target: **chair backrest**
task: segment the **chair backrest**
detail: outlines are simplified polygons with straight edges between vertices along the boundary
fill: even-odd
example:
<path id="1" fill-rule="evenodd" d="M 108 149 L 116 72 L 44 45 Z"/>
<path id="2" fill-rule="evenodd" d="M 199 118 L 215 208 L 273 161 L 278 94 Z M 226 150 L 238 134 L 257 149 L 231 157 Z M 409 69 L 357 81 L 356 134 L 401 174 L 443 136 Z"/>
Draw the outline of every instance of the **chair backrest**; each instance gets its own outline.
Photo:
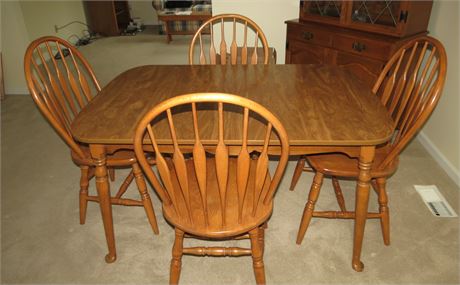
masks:
<path id="1" fill-rule="evenodd" d="M 268 65 L 269 59 L 269 55 L 268 44 L 265 35 L 257 24 L 250 19 L 244 16 L 236 14 L 221 14 L 213 17 L 202 24 L 195 34 L 189 46 L 189 64 L 233 64 L 257 64 L 259 57 L 258 51 L 263 50 L 263 63 Z M 209 42 L 203 39 L 203 33 L 210 33 Z M 199 48 L 199 54 L 195 53 L 195 48 Z M 230 30 L 226 38 L 225 30 Z M 221 41 L 215 44 L 215 40 Z M 229 53 L 230 59 L 226 58 Z M 231 42 L 228 45 L 227 41 Z M 259 42 L 261 46 L 259 49 Z"/>
<path id="2" fill-rule="evenodd" d="M 187 148 L 194 165 L 194 179 L 196 179 L 205 220 L 214 213 L 207 213 L 207 179 L 209 175 L 217 178 L 223 225 L 225 223 L 226 201 L 230 199 L 238 199 L 238 221 L 242 218 L 246 187 L 252 182 L 257 196 L 251 206 L 246 203 L 245 207 L 252 207 L 253 215 L 262 203 L 268 204 L 272 202 L 273 197 L 287 163 L 289 147 L 286 131 L 278 119 L 264 107 L 253 101 L 236 95 L 217 93 L 197 93 L 178 96 L 165 101 L 156 106 L 144 116 L 136 128 L 134 140 L 134 147 L 137 158 L 146 175 L 157 191 L 163 203 L 169 206 L 173 206 L 176 212 L 185 219 L 191 215 L 190 195 L 197 195 L 189 191 L 190 174 L 187 173 L 186 160 L 180 146 Z M 248 129 L 256 122 L 261 127 L 256 131 L 265 131 L 263 143 L 257 148 L 261 151 L 255 169 L 255 180 L 248 181 L 251 161 L 248 143 L 252 139 Z M 165 128 L 169 130 L 173 146 L 172 162 L 174 166 L 174 174 L 165 159 L 164 155 L 160 151 L 155 134 L 160 128 L 159 123 L 163 119 Z M 151 167 L 145 158 L 143 151 L 143 144 L 146 140 L 150 142 L 156 154 L 157 168 L 164 187 L 160 183 Z M 270 145 L 276 145 L 280 150 L 280 159 L 272 177 L 268 171 L 268 154 Z M 206 156 L 215 155 L 215 173 L 208 173 L 209 169 L 214 168 L 206 165 L 207 161 Z M 181 143 L 179 139 L 183 134 L 175 131 L 180 129 L 194 136 L 193 140 L 189 140 Z M 236 175 L 229 176 L 229 158 L 236 159 Z M 184 199 L 188 213 L 179 213 L 178 204 L 178 199 Z M 236 180 L 237 191 L 227 191 L 227 185 L 231 184 L 232 177 Z M 224 125 L 228 133 L 232 133 L 236 138 L 224 139 Z M 266 179 L 270 179 L 268 190 L 262 193 L 262 188 L 267 189 Z M 178 183 L 172 183 L 173 179 L 172 175 L 176 175 Z M 180 117 L 181 120 L 172 121 L 174 116 Z M 214 141 L 211 146 L 205 142 Z M 177 193 L 181 193 L 181 197 L 177 197 Z"/>
<path id="3" fill-rule="evenodd" d="M 76 154 L 83 158 L 84 155 L 80 147 L 73 139 L 70 130 L 70 126 L 73 120 L 77 115 L 92 98 L 94 93 L 100 91 L 100 86 L 89 64 L 78 50 L 66 41 L 57 37 L 49 36 L 42 37 L 32 42 L 28 47 L 25 55 L 24 64 L 25 76 L 29 90 L 33 99 L 46 118 L 62 138 Z"/>
<path id="4" fill-rule="evenodd" d="M 395 131 L 393 139 L 391 141 L 391 149 L 388 155 L 379 167 L 383 168 L 392 162 L 399 154 L 427 120 L 434 109 L 441 95 L 446 76 L 447 62 L 447 58 L 445 50 L 442 44 L 437 40 L 431 37 L 424 36 L 412 40 L 403 45 L 391 58 L 382 71 L 373 88 L 373 93 L 381 95 L 381 101 L 386 107 L 395 122 Z"/>

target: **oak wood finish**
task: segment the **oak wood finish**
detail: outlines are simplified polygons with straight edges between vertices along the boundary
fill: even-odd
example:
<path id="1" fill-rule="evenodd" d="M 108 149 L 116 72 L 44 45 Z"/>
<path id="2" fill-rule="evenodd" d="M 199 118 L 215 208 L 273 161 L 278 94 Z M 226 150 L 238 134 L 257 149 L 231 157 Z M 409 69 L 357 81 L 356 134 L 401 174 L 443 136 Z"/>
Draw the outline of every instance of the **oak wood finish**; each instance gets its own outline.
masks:
<path id="1" fill-rule="evenodd" d="M 269 57 L 268 44 L 265 35 L 258 25 L 250 19 L 242 15 L 234 14 L 221 14 L 215 16 L 203 23 L 193 37 L 189 47 L 189 64 L 214 64 L 219 63 L 224 65 L 229 64 L 233 65 L 238 64 L 255 64 L 259 63 L 259 41 L 263 52 L 263 63 L 268 65 Z M 204 32 L 210 34 L 209 41 L 203 37 Z M 200 53 L 194 52 L 196 48 Z"/>
<path id="2" fill-rule="evenodd" d="M 292 154 L 301 154 L 308 146 L 323 147 L 319 152 L 323 152 L 337 145 L 347 146 L 376 145 L 386 142 L 392 134 L 393 124 L 386 110 L 370 90 L 362 86 L 355 76 L 340 68 L 326 65 L 221 65 L 211 66 L 207 65 L 157 66 L 152 65 L 133 68 L 115 77 L 88 105 L 75 120 L 72 126 L 72 133 L 79 142 L 121 145 L 127 147 L 131 144 L 135 126 L 142 115 L 159 103 L 179 94 L 220 91 L 235 94 L 253 100 L 270 110 L 281 120 L 289 135 Z M 211 123 L 215 117 L 205 112 L 200 114 L 200 121 L 209 123 L 202 127 L 200 135 L 204 144 L 216 145 L 218 141 L 215 135 L 218 130 L 217 125 Z M 182 135 L 178 140 L 182 144 L 194 145 L 194 133 L 188 117 L 176 121 L 175 126 Z M 256 120 L 248 126 L 254 137 L 248 142 L 249 152 L 254 145 L 263 145 L 264 134 Z M 242 133 L 241 126 L 235 125 L 232 130 L 225 128 L 224 139 L 229 146 L 241 143 Z M 167 124 L 161 123 L 162 135 L 157 137 L 161 148 L 172 144 Z M 230 118 L 224 122 L 241 119 L 241 114 L 225 114 Z M 268 150 L 276 153 L 275 145 Z M 351 155 L 359 156 L 359 151 Z"/>
<path id="3" fill-rule="evenodd" d="M 395 53 L 387 64 L 376 82 L 372 90 L 379 98 L 395 122 L 394 129 L 394 134 L 389 142 L 378 147 L 373 161 L 368 158 L 366 162 L 337 153 L 307 156 L 301 159 L 297 165 L 291 186 L 291 190 L 293 190 L 307 159 L 316 172 L 301 222 L 297 238 L 298 245 L 302 242 L 312 216 L 316 217 L 337 218 L 354 218 L 358 216 L 358 211 L 363 212 L 363 217 L 380 219 L 384 244 L 389 246 L 390 242 L 388 200 L 386 192 L 386 179 L 396 171 L 398 164 L 398 157 L 401 152 L 426 121 L 434 109 L 440 97 L 445 80 L 447 60 L 444 48 L 440 42 L 430 37 L 421 37 L 408 42 Z M 346 210 L 340 187 L 337 178 L 340 177 L 367 180 L 372 179 L 372 186 L 378 195 L 379 213 L 367 213 L 367 207 L 356 208 L 356 212 Z M 326 211 L 318 212 L 314 210 L 324 176 L 331 176 L 335 192 L 341 211 Z M 364 205 L 368 200 L 368 189 L 357 194 L 356 198 L 365 202 L 356 204 Z M 356 263 L 357 269 L 362 271 L 362 264 Z M 362 169 L 366 170 L 364 174 Z"/>
<path id="4" fill-rule="evenodd" d="M 265 284 L 265 277 L 263 261 L 263 225 L 272 213 L 274 194 L 287 164 L 289 149 L 288 137 L 280 121 L 264 107 L 249 99 L 234 95 L 221 93 L 197 93 L 177 96 L 160 103 L 145 115 L 136 128 L 134 139 L 134 149 L 140 165 L 162 200 L 164 217 L 176 228 L 176 239 L 173 249 L 170 283 L 175 285 L 179 279 L 182 254 L 221 256 L 231 256 L 252 255 L 257 284 Z M 182 244 L 184 233 L 203 238 L 228 239 L 248 233 L 251 241 L 251 249 L 240 248 L 206 247 L 183 248 Z M 198 119 L 201 112 L 216 113 L 218 129 L 217 135 L 218 143 L 213 151 L 206 153 L 200 135 L 201 125 L 206 123 Z M 248 130 L 250 116 L 263 121 L 265 136 L 259 157 L 251 159 L 247 147 L 248 141 L 252 135 Z M 189 114 L 189 122 L 193 122 L 195 141 L 193 150 L 181 151 L 178 138 L 183 135 L 176 130 L 176 114 Z M 168 123 L 174 150 L 172 156 L 166 156 L 159 149 L 156 133 L 156 128 L 161 120 Z M 224 128 L 233 128 L 233 125 L 242 125 L 242 139 L 239 154 L 230 155 L 224 139 Z M 271 141 L 270 137 L 276 134 L 281 148 L 279 162 L 274 172 L 271 176 L 268 169 L 268 147 Z M 162 185 L 144 155 L 144 144 L 147 139 L 155 151 L 158 171 Z M 243 113 L 242 120 L 234 120 L 224 123 L 224 113 Z"/>
<path id="5" fill-rule="evenodd" d="M 373 146 L 385 143 L 393 134 L 393 121 L 378 98 L 352 74 L 336 66 L 322 65 L 232 65 L 142 66 L 131 69 L 119 75 L 106 86 L 101 91 L 76 118 L 71 128 L 74 137 L 80 142 L 104 146 L 108 154 L 122 148 L 129 148 L 132 143 L 135 127 L 143 116 L 160 102 L 181 94 L 205 92 L 223 92 L 237 94 L 263 105 L 279 118 L 289 136 L 290 154 L 297 155 L 341 151 L 353 157 L 360 157 L 361 151 L 365 152 L 367 156 L 361 156 L 364 162 Z M 245 114 L 224 112 L 224 142 L 227 147 L 229 155 L 238 156 L 241 150 L 243 134 L 243 124 L 228 124 L 242 121 Z M 218 120 L 217 113 L 197 110 L 197 118 L 200 123 L 199 137 L 205 151 L 213 153 L 218 143 Z M 202 149 L 200 146 L 195 147 L 195 133 L 189 112 L 175 114 L 174 127 L 179 135 L 177 140 L 182 152 Z M 249 117 L 247 149 L 249 153 L 255 150 L 260 151 L 265 139 L 265 126 L 256 119 Z M 160 120 L 155 130 L 156 141 L 161 152 L 175 153 L 167 120 Z M 280 148 L 273 136 L 267 150 L 269 154 L 279 155 Z M 365 219 L 365 213 L 358 212 L 355 219 Z M 152 147 L 145 141 L 144 149 L 153 151 Z M 361 244 L 362 234 L 357 236 L 356 245 Z M 360 185 L 368 185 L 368 181 L 359 181 Z M 362 222 L 358 231 L 364 231 Z M 360 252 L 360 248 L 355 246 L 355 252 Z"/>
<path id="6" fill-rule="evenodd" d="M 81 168 L 80 191 L 80 223 L 84 225 L 86 217 L 87 201 L 99 202 L 103 219 L 111 218 L 111 204 L 144 207 L 153 231 L 158 235 L 158 227 L 149 195 L 146 191 L 145 184 L 134 154 L 132 150 L 120 150 L 107 156 L 104 148 L 97 145 L 86 145 L 75 141 L 70 130 L 75 117 L 79 114 L 101 89 L 99 84 L 89 64 L 78 50 L 67 42 L 57 37 L 42 37 L 32 42 L 27 49 L 25 56 L 25 75 L 29 90 L 33 99 L 44 116 L 69 147 L 71 151 L 71 159 Z M 107 179 L 107 166 L 111 172 L 114 167 L 131 167 L 134 169 L 125 180 L 115 197 L 110 198 L 110 190 Z M 136 200 L 121 198 L 133 179 L 135 179 L 141 196 L 141 200 Z M 96 180 L 98 196 L 89 195 L 88 190 L 89 180 L 94 176 L 99 177 Z M 109 247 L 111 253 L 106 257 L 107 263 L 115 260 L 115 250 L 114 239 L 112 238 Z M 108 226 L 104 229 L 113 236 L 113 228 Z"/>

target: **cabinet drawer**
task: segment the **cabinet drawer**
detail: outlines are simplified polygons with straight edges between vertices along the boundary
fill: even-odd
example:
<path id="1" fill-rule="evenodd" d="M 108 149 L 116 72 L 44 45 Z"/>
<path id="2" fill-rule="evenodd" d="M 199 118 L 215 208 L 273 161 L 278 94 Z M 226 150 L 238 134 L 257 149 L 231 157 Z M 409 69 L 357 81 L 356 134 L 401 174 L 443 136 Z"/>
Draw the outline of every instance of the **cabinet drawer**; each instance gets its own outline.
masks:
<path id="1" fill-rule="evenodd" d="M 351 37 L 339 35 L 335 35 L 333 39 L 333 47 L 336 49 L 347 52 L 362 56 L 376 59 L 385 60 L 389 59 L 393 44 L 381 41 L 376 41 L 360 38 Z"/>
<path id="2" fill-rule="evenodd" d="M 310 27 L 309 25 L 299 26 L 292 26 L 288 25 L 287 36 L 288 40 L 295 40 L 307 43 L 316 44 L 327 46 L 331 46 L 332 42 L 332 33 L 322 30 L 317 27 Z"/>
<path id="3" fill-rule="evenodd" d="M 319 46 L 297 41 L 290 41 L 286 54 L 286 64 L 321 64 L 325 63 L 326 54 L 329 49 Z"/>

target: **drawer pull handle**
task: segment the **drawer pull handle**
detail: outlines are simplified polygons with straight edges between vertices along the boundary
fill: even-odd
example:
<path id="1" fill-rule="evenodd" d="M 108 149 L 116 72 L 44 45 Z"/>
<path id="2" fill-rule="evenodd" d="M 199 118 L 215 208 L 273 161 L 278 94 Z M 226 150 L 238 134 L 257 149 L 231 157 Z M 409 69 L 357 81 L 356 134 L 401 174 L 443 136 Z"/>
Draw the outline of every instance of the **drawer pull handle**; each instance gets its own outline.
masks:
<path id="1" fill-rule="evenodd" d="M 358 42 L 354 42 L 352 45 L 352 48 L 356 51 L 361 52 L 365 50 L 366 49 L 366 45 L 362 43 Z"/>
<path id="2" fill-rule="evenodd" d="M 303 35 L 303 39 L 308 40 L 314 39 L 313 38 L 313 33 L 309 32 L 303 32 L 302 37 Z"/>

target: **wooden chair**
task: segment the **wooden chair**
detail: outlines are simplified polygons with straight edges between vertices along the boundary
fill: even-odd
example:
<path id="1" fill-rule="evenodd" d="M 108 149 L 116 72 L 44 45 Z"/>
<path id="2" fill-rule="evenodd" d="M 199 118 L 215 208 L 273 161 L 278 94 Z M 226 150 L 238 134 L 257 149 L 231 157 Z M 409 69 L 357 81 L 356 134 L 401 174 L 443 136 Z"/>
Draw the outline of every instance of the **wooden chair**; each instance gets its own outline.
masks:
<path id="1" fill-rule="evenodd" d="M 256 64 L 261 63 L 259 59 L 262 55 L 264 64 L 269 64 L 269 50 L 267 41 L 265 35 L 257 24 L 250 19 L 244 16 L 236 14 L 221 14 L 213 17 L 202 24 L 193 37 L 189 47 L 189 62 L 191 65 L 196 64 L 233 64 Z M 231 38 L 226 38 L 225 29 L 231 30 Z M 209 42 L 203 39 L 204 33 L 209 33 L 210 37 Z M 215 40 L 220 41 L 217 51 Z M 199 49 L 199 59 L 195 51 L 195 48 Z M 258 46 L 260 41 L 261 47 Z M 250 46 L 253 41 L 253 46 Z"/>
<path id="2" fill-rule="evenodd" d="M 136 155 L 141 166 L 162 200 L 164 217 L 175 227 L 175 235 L 170 272 L 170 284 L 178 283 L 181 267 L 181 259 L 183 254 L 202 256 L 235 256 L 252 255 L 254 272 L 258 284 L 265 284 L 265 278 L 263 258 L 264 238 L 264 224 L 271 215 L 273 207 L 273 197 L 287 163 L 289 146 L 286 131 L 277 118 L 262 106 L 248 99 L 234 95 L 218 93 L 199 93 L 179 96 L 162 102 L 147 113 L 136 128 L 134 143 Z M 226 240 L 236 238 L 247 237 L 248 233 L 252 248 L 228 247 L 199 247 L 183 248 L 183 236 L 209 239 Z M 264 144 L 257 148 L 262 151 L 257 159 L 252 159 L 249 154 L 251 149 L 248 144 L 254 134 L 248 133 L 248 126 L 259 122 L 259 138 L 263 138 Z M 157 168 L 162 182 L 162 186 L 144 156 L 143 142 L 151 142 L 151 146 L 156 154 Z M 269 146 L 275 144 L 281 151 L 279 162 L 272 177 L 268 171 L 268 156 Z M 159 149 L 158 132 L 163 140 L 164 133 L 170 133 L 173 146 L 171 156 L 164 155 Z M 235 140 L 224 140 L 224 127 L 232 130 L 232 134 L 242 134 Z M 188 131 L 194 138 L 180 140 L 182 131 Z M 210 146 L 204 143 L 214 142 L 218 146 Z M 277 141 L 273 128 L 278 135 Z"/>
<path id="3" fill-rule="evenodd" d="M 88 147 L 77 142 L 73 139 L 70 128 L 73 120 L 85 106 L 101 88 L 89 64 L 78 50 L 67 42 L 57 37 L 48 36 L 37 39 L 30 44 L 25 55 L 25 76 L 31 96 L 42 113 L 55 130 L 70 148 L 72 160 L 80 167 L 81 171 L 79 202 L 80 206 L 80 223 L 84 225 L 86 217 L 87 201 L 99 202 L 99 198 L 88 194 L 89 180 L 94 176 L 95 166 Z M 114 180 L 114 168 L 125 167 L 133 168 L 115 195 L 111 200 L 111 204 L 133 206 L 143 206 L 155 235 L 159 233 L 158 227 L 150 197 L 146 189 L 139 188 L 141 200 L 121 198 L 134 178 L 137 184 L 145 184 L 142 173 L 132 150 L 123 150 L 107 156 L 106 162 L 109 169 L 110 179 Z"/>
<path id="4" fill-rule="evenodd" d="M 389 211 L 386 190 L 386 180 L 396 171 L 398 164 L 398 156 L 430 116 L 440 98 L 446 75 L 447 58 L 444 48 L 438 40 L 430 37 L 421 37 L 410 41 L 401 47 L 392 57 L 383 69 L 372 90 L 380 98 L 395 122 L 394 136 L 388 143 L 377 148 L 371 171 L 372 185 L 378 197 L 379 212 L 369 212 L 366 218 L 375 218 L 380 220 L 384 244 L 390 245 Z M 305 166 L 306 159 L 316 173 L 314 177 L 297 236 L 297 244 L 301 243 L 312 217 L 339 218 L 351 219 L 355 217 L 355 212 L 347 210 L 338 179 L 338 177 L 356 179 L 359 171 L 358 160 L 339 153 L 315 155 L 303 157 L 298 162 L 290 188 L 293 191 L 302 170 L 312 170 Z M 339 206 L 341 211 L 313 211 L 320 191 L 324 176 L 332 176 L 332 183 Z"/>

